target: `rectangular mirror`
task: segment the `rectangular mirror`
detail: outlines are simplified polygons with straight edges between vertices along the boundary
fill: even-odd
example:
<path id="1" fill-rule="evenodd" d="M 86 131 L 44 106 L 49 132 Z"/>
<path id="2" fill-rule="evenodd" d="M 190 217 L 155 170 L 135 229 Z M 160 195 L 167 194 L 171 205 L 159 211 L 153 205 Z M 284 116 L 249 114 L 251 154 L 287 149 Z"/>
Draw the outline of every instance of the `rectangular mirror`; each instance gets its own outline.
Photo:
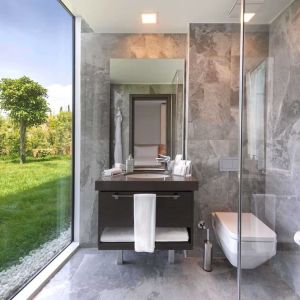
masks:
<path id="1" fill-rule="evenodd" d="M 178 153 L 183 153 L 184 149 L 184 128 L 185 102 L 184 91 L 185 61 L 182 59 L 110 59 L 111 123 L 111 132 L 110 155 L 111 165 L 118 163 L 124 163 L 130 153 L 135 159 L 135 168 L 142 168 L 149 167 L 157 168 L 161 166 L 156 159 L 159 155 L 166 155 L 172 158 Z"/>

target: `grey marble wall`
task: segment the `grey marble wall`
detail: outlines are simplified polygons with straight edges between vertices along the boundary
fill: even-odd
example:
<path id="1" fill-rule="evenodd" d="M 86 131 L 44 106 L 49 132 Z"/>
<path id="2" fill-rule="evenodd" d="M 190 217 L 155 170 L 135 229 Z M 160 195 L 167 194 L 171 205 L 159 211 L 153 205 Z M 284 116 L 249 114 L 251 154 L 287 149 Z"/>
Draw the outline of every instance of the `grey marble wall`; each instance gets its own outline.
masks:
<path id="1" fill-rule="evenodd" d="M 274 263 L 278 271 L 296 291 L 300 296 L 300 274 L 299 270 L 300 260 L 300 248 L 294 244 L 293 239 L 295 232 L 300 230 L 300 83 L 300 1 L 297 0 L 280 15 L 270 26 L 269 56 L 271 72 L 270 88 L 272 93 L 268 99 L 267 116 L 267 160 L 266 193 L 276 195 L 275 213 L 276 219 L 275 228 L 279 244 L 279 250 L 281 245 L 284 249 L 289 251 L 280 252 L 275 258 Z"/>
<path id="2" fill-rule="evenodd" d="M 99 178 L 103 169 L 109 167 L 110 121 L 110 88 L 109 65 L 110 58 L 186 58 L 186 34 L 98 34 L 94 33 L 85 25 L 81 38 L 82 47 L 81 68 L 81 199 L 80 240 L 82 244 L 91 244 L 95 245 L 97 242 L 97 194 L 94 189 L 95 180 Z"/>
<path id="3" fill-rule="evenodd" d="M 237 156 L 238 144 L 238 77 L 236 73 L 239 69 L 239 46 L 238 28 L 231 25 L 211 24 L 190 24 L 189 66 L 188 132 L 187 153 L 188 157 L 193 163 L 193 173 L 199 180 L 199 189 L 196 194 L 195 213 L 195 222 L 205 220 L 207 224 L 211 225 L 211 211 L 234 211 L 237 198 L 237 175 L 219 171 L 219 159 L 223 156 Z M 201 240 L 199 231 L 196 236 L 196 244 L 198 247 Z M 219 251 L 215 253 L 220 256 Z"/>
<path id="4" fill-rule="evenodd" d="M 240 39 L 239 24 L 191 24 L 189 35 L 189 64 L 188 141 L 187 146 L 188 156 L 193 162 L 193 173 L 199 180 L 199 189 L 196 194 L 195 221 L 204 220 L 211 226 L 211 213 L 215 211 L 235 211 L 238 203 L 238 178 L 236 172 L 219 172 L 219 159 L 224 156 L 238 156 L 239 129 L 238 118 L 239 109 L 238 105 L 239 87 L 239 50 Z M 246 35 L 246 54 L 248 58 L 249 69 L 257 63 L 257 58 L 266 57 L 268 52 L 268 33 L 260 28 L 257 30 L 253 30 Z M 223 256 L 215 240 L 215 256 Z M 196 231 L 196 245 L 201 244 L 201 234 Z M 256 184 L 249 180 L 248 185 L 249 190 Z"/>
<path id="5" fill-rule="evenodd" d="M 268 120 L 267 124 L 272 124 L 272 126 L 267 126 L 267 161 L 266 192 L 275 194 L 280 198 L 279 202 L 283 208 L 277 212 L 282 212 L 282 216 L 278 216 L 278 223 L 276 227 L 281 242 L 292 242 L 294 233 L 300 229 L 300 216 L 300 203 L 300 127 L 300 37 L 300 1 L 295 1 L 284 13 L 271 24 L 270 29 L 270 62 L 272 70 L 272 97 L 269 97 L 268 106 Z M 286 211 L 296 216 L 287 218 Z"/>

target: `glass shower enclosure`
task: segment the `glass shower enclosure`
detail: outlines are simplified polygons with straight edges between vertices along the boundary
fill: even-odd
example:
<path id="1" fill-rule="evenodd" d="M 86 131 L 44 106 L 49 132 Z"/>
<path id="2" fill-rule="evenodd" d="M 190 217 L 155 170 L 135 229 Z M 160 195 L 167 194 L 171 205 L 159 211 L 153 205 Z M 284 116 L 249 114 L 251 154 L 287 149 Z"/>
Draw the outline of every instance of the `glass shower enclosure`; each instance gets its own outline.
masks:
<path id="1" fill-rule="evenodd" d="M 300 244 L 299 240 L 300 222 L 300 1 L 273 1 L 272 5 L 279 10 L 275 18 L 261 18 L 269 13 L 264 10 L 264 2 L 270 1 L 246 1 L 241 2 L 242 25 L 241 50 L 240 106 L 240 186 L 238 229 L 239 227 L 239 264 L 238 273 L 239 299 L 300 299 Z M 250 13 L 254 14 L 252 20 L 247 20 Z"/>

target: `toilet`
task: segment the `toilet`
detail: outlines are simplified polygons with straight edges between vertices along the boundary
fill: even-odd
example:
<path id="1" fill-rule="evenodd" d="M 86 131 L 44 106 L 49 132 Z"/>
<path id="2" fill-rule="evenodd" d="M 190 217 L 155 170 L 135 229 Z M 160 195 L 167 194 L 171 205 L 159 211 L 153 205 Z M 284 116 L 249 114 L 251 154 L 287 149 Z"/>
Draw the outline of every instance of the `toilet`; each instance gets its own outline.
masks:
<path id="1" fill-rule="evenodd" d="M 252 213 L 242 213 L 242 222 L 241 263 L 242 269 L 252 269 L 257 267 L 273 257 L 276 253 L 276 248 L 277 240 L 276 233 L 260 220 Z M 214 212 L 212 215 L 212 226 L 218 241 L 226 257 L 233 266 L 237 267 L 238 232 L 237 224 L 238 220 L 238 215 L 234 212 Z"/>

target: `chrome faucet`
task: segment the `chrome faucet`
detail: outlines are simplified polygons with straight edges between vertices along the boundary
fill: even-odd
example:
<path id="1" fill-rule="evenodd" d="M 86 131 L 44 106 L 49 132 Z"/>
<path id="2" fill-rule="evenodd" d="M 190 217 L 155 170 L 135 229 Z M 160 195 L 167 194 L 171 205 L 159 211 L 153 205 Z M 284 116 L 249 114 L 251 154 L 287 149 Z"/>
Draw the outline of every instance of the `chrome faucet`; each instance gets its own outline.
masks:
<path id="1" fill-rule="evenodd" d="M 155 159 L 159 162 L 163 163 L 164 165 L 165 170 L 166 172 L 168 168 L 168 164 L 171 160 L 171 157 L 170 156 L 166 156 L 161 154 L 160 153 L 158 158 Z"/>

